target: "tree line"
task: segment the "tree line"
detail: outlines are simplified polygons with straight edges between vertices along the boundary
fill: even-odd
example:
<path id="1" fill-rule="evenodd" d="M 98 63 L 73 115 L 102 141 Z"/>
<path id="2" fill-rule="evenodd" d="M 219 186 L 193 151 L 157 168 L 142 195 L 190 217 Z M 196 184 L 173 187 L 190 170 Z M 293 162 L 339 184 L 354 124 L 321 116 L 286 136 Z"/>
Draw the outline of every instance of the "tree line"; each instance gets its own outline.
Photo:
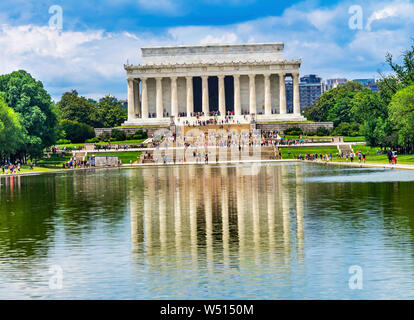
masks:
<path id="1" fill-rule="evenodd" d="M 351 136 L 364 135 L 367 144 L 376 147 L 397 149 L 405 153 L 414 153 L 414 46 L 407 50 L 403 53 L 401 65 L 395 62 L 391 54 L 387 54 L 386 61 L 394 73 L 383 77 L 377 83 L 379 90 L 374 92 L 358 83 L 351 81 L 329 90 L 321 95 L 311 106 L 305 108 L 304 113 L 309 120 L 320 121 L 332 121 L 334 125 L 333 134 L 338 135 Z"/>
<path id="2" fill-rule="evenodd" d="M 51 97 L 45 89 L 41 81 L 36 80 L 27 71 L 21 70 L 0 76 L 0 161 L 6 159 L 13 161 L 18 159 L 25 163 L 29 159 L 37 159 L 41 157 L 44 149 L 53 145 L 60 140 L 64 140 L 72 142 L 83 142 L 87 139 L 95 137 L 94 127 L 113 127 L 121 125 L 127 118 L 127 113 L 122 103 L 112 96 L 107 95 L 97 101 L 80 96 L 75 90 L 64 93 L 58 103 L 54 103 Z"/>

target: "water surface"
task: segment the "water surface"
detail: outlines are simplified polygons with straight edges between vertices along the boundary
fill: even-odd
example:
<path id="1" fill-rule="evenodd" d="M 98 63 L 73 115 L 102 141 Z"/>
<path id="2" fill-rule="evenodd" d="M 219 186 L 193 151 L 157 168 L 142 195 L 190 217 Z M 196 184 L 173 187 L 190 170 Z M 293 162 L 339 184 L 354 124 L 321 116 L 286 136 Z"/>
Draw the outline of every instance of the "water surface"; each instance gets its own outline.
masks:
<path id="1" fill-rule="evenodd" d="M 0 299 L 9 299 L 285 299 L 351 299 L 414 298 L 414 171 L 349 168 L 298 163 L 278 164 L 259 165 L 196 165 L 84 171 L 0 179 Z M 363 269 L 363 290 L 349 289 L 349 266 L 358 265 Z M 63 271 L 62 288 L 58 290 L 49 284 L 57 268 Z"/>

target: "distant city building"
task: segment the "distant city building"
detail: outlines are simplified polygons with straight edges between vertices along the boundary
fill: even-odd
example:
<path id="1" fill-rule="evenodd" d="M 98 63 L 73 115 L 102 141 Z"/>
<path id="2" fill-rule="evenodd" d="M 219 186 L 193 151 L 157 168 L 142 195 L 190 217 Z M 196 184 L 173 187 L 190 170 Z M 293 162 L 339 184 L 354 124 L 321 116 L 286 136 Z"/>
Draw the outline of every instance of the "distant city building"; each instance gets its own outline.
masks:
<path id="1" fill-rule="evenodd" d="M 332 79 L 327 79 L 325 83 L 323 85 L 324 92 L 329 90 L 333 88 L 335 88 L 340 84 L 345 84 L 348 80 L 344 78 L 336 78 Z"/>
<path id="2" fill-rule="evenodd" d="M 119 101 L 121 104 L 123 109 L 126 111 L 128 110 L 128 101 L 126 100 L 119 100 Z"/>
<path id="3" fill-rule="evenodd" d="M 353 81 L 361 83 L 364 87 L 371 89 L 373 92 L 377 92 L 378 91 L 378 87 L 374 78 L 369 78 L 371 79 L 354 79 Z"/>
<path id="4" fill-rule="evenodd" d="M 321 78 L 314 74 L 309 74 L 311 75 L 306 75 L 300 78 L 299 88 L 300 98 L 300 105 L 301 109 L 311 105 L 320 97 L 323 91 L 323 83 Z M 286 83 L 286 87 L 287 107 L 288 111 L 293 110 L 293 98 L 292 81 L 288 80 Z"/>

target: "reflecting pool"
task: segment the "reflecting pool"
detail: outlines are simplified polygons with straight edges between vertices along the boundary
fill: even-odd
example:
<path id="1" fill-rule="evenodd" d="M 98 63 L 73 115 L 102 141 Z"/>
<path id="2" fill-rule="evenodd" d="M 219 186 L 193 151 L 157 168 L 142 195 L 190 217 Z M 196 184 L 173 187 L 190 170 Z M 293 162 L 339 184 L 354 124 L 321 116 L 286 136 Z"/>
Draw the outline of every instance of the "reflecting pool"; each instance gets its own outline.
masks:
<path id="1" fill-rule="evenodd" d="M 270 163 L 260 164 L 160 166 L 129 169 L 110 169 L 0 178 L 0 299 L 291 299 L 414 299 L 414 171 L 349 168 L 302 163 Z M 363 289 L 354 289 L 355 265 L 360 270 L 357 281 Z"/>

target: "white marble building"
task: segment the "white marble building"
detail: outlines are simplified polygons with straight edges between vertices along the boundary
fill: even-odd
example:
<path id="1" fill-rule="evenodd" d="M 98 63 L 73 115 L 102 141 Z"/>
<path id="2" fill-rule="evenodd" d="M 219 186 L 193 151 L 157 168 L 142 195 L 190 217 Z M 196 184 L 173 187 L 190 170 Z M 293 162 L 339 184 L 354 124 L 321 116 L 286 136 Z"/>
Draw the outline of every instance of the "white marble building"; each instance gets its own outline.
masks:
<path id="1" fill-rule="evenodd" d="M 299 90 L 299 76 L 300 60 L 285 60 L 283 55 L 284 43 L 258 43 L 256 44 L 206 45 L 155 47 L 142 47 L 142 65 L 124 65 L 127 72 L 128 90 L 128 119 L 124 125 L 169 124 L 173 115 L 175 121 L 194 120 L 196 113 L 200 119 L 211 118 L 212 113 L 221 115 L 233 114 L 235 119 L 241 122 L 249 121 L 254 114 L 256 122 L 281 121 L 301 121 L 306 120 L 300 113 Z M 286 113 L 285 77 L 292 77 L 294 109 L 292 113 Z"/>

